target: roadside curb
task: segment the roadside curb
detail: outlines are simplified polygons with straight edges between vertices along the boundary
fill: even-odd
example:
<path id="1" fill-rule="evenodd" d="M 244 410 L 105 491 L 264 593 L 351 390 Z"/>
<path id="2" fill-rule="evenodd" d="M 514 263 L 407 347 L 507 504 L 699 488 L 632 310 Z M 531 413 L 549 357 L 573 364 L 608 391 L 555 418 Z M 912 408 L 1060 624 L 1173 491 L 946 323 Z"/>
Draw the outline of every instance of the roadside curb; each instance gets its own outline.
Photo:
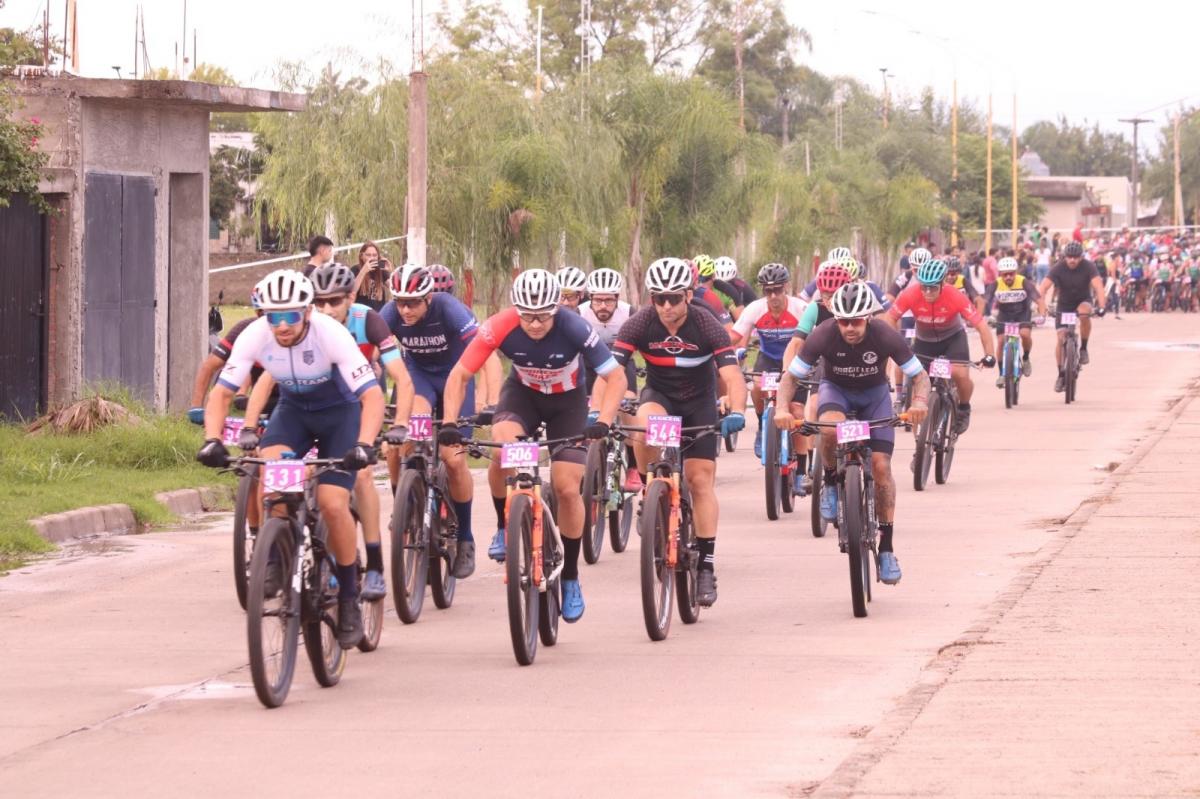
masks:
<path id="1" fill-rule="evenodd" d="M 130 506 L 126 504 L 109 504 L 82 508 L 30 519 L 29 523 L 40 537 L 52 543 L 60 543 L 71 539 L 100 535 L 122 535 L 138 532 L 140 527 Z M 197 489 L 183 489 L 157 494 L 156 499 L 176 515 L 186 516 L 220 508 L 232 499 L 232 491 L 222 487 L 206 487 Z"/>
<path id="2" fill-rule="evenodd" d="M 961 635 L 938 651 L 923 668 L 914 686 L 904 694 L 867 735 L 824 780 L 801 795 L 828 799 L 854 796 L 860 782 L 906 734 L 929 703 L 950 680 L 975 646 L 988 643 L 986 636 L 1017 604 L 1050 564 L 1085 526 L 1127 477 L 1160 442 L 1190 404 L 1200 396 L 1200 380 L 1192 379 L 1184 386 L 1181 394 L 1153 425 L 1145 437 L 1093 493 L 1083 499 L 1077 507 L 1059 526 L 1059 530 L 1039 551 L 1035 559 L 1015 575 L 1008 585 Z"/>

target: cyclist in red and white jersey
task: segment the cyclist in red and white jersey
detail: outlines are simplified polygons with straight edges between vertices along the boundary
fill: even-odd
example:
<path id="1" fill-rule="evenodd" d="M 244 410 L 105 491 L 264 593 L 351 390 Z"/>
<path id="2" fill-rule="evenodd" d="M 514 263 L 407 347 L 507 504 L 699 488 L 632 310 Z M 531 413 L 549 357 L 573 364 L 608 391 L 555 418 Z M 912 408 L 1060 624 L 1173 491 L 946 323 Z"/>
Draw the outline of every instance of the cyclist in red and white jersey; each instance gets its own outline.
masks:
<path id="1" fill-rule="evenodd" d="M 548 439 L 577 435 L 582 431 L 589 440 L 607 436 L 626 388 L 625 374 L 594 330 L 577 312 L 560 312 L 561 289 L 553 273 L 534 268 L 518 275 L 510 291 L 513 306 L 487 319 L 447 378 L 443 399 L 444 422 L 456 420 L 469 380 L 497 349 L 512 361 L 512 370 L 504 384 L 493 417 L 492 436 L 495 441 L 512 442 L 523 436 L 534 436 L 544 422 Z M 551 480 L 557 501 L 557 519 L 564 547 L 562 616 L 566 622 L 576 622 L 586 610 L 577 574 L 584 514 L 580 490 L 587 451 L 577 446 L 558 448 L 551 453 Z M 489 464 L 489 481 L 499 528 L 489 548 L 489 556 L 498 561 L 505 560 L 505 474 L 496 458 Z M 585 362 L 604 384 L 598 419 L 587 425 L 588 403 L 583 371 Z M 442 427 L 438 442 L 448 447 L 462 442 L 462 435 L 456 427 Z"/>

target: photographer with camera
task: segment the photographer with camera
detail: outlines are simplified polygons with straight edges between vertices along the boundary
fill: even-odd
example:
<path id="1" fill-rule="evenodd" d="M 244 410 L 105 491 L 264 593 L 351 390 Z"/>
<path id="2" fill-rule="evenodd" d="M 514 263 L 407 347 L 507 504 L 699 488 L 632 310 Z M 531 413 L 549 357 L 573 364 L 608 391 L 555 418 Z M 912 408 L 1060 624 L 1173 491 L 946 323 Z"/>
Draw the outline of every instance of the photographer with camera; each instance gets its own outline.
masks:
<path id="1" fill-rule="evenodd" d="M 387 285 L 392 271 L 392 263 L 382 255 L 378 245 L 372 241 L 365 241 L 359 250 L 358 263 L 352 270 L 356 276 L 355 287 L 355 302 L 368 306 L 378 312 L 391 299 Z"/>

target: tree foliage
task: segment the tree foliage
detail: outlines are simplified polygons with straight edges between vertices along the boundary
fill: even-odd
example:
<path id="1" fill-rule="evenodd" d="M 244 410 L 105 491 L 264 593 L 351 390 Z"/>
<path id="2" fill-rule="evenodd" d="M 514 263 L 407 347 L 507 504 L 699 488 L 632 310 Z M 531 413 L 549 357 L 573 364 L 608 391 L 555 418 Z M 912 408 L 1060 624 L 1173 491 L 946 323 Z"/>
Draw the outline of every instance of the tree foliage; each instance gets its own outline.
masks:
<path id="1" fill-rule="evenodd" d="M 1088 128 L 1086 121 L 1082 124 L 1073 124 L 1060 115 L 1058 122 L 1040 121 L 1026 128 L 1019 138 L 1020 145 L 1036 152 L 1048 166 L 1052 175 L 1085 176 L 1121 176 L 1130 174 L 1132 147 L 1120 134 L 1101 131 L 1097 122 Z"/>

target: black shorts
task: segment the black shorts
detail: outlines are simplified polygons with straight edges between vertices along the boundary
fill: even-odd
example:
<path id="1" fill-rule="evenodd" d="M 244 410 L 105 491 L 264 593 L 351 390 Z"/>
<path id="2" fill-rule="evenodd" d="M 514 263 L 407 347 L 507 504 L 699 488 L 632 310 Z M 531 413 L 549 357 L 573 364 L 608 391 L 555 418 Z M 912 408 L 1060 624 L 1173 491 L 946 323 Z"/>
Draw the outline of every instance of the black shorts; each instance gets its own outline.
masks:
<path id="1" fill-rule="evenodd" d="M 640 400 L 641 404 L 654 403 L 661 405 L 668 415 L 681 416 L 683 428 L 716 424 L 718 415 L 715 397 L 700 397 L 685 401 L 670 398 L 647 386 L 641 391 Z M 685 446 L 681 453 L 683 459 L 697 459 L 716 460 L 719 441 L 717 435 L 707 435 Z"/>
<path id="2" fill-rule="evenodd" d="M 511 421 L 521 425 L 525 435 L 535 435 L 542 422 L 546 424 L 545 438 L 554 439 L 581 434 L 585 426 L 588 412 L 588 395 L 582 386 L 566 392 L 547 394 L 528 388 L 510 377 L 503 384 L 493 417 L 494 422 Z M 582 464 L 586 463 L 586 449 L 579 445 L 556 448 L 551 454 L 551 460 Z"/>
<path id="3" fill-rule="evenodd" d="M 1091 304 L 1090 298 L 1076 301 L 1072 299 L 1064 302 L 1061 298 L 1058 301 L 1055 316 L 1055 325 L 1056 329 L 1061 329 L 1065 327 L 1061 321 L 1061 315 L 1065 312 L 1078 314 L 1078 306 L 1085 303 Z"/>
<path id="4" fill-rule="evenodd" d="M 637 369 L 636 364 L 632 358 L 626 364 L 624 368 L 627 382 L 627 392 L 637 393 Z M 584 363 L 585 379 L 586 387 L 588 396 L 590 397 L 594 388 L 596 377 L 596 373 Z"/>
<path id="5" fill-rule="evenodd" d="M 1026 313 L 1021 317 L 1009 319 L 998 318 L 994 323 L 994 327 L 997 337 L 1003 337 L 1005 334 L 1005 326 L 1008 324 L 1019 324 L 1022 330 L 1032 329 L 1033 325 L 1032 318 L 1030 313 Z"/>
<path id="6" fill-rule="evenodd" d="M 260 448 L 284 445 L 292 451 L 292 458 L 302 458 L 315 443 L 320 458 L 340 458 L 356 445 L 360 430 L 361 404 L 356 401 L 313 411 L 305 410 L 286 402 L 280 402 L 270 417 L 265 434 L 261 437 Z M 338 469 L 324 472 L 318 479 L 320 485 L 335 485 L 348 490 L 354 487 L 356 472 Z"/>
<path id="7" fill-rule="evenodd" d="M 937 357 L 944 357 L 952 361 L 970 361 L 970 351 L 966 331 L 963 330 L 948 338 L 940 341 L 928 341 L 920 339 L 912 340 L 912 350 L 927 367 L 929 361 Z"/>
<path id="8" fill-rule="evenodd" d="M 765 372 L 782 372 L 783 368 L 780 360 L 771 357 L 760 350 L 757 356 L 755 364 L 754 371 Z"/>

